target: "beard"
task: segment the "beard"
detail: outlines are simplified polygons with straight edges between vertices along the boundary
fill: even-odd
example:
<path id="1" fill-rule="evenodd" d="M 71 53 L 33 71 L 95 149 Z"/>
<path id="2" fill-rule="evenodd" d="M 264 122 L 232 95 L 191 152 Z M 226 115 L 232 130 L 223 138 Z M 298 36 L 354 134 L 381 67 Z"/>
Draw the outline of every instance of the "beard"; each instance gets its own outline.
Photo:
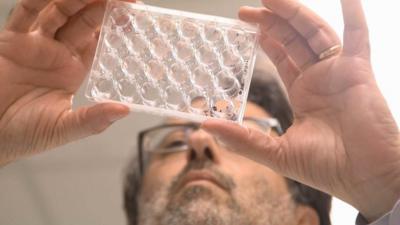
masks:
<path id="1" fill-rule="evenodd" d="M 217 172 L 217 177 L 228 185 L 230 191 L 223 195 L 214 188 L 202 185 L 191 185 L 186 187 L 179 191 L 176 190 L 176 185 L 182 176 L 187 173 L 182 172 L 169 187 L 162 187 L 149 199 L 139 199 L 139 216 L 138 225 L 281 225 L 283 224 L 288 225 L 292 224 L 294 216 L 294 205 L 289 196 L 272 196 L 269 187 L 263 179 L 249 181 L 248 185 L 241 190 L 237 190 L 236 186 L 231 179 Z"/>
<path id="2" fill-rule="evenodd" d="M 222 199 L 213 192 L 213 190 L 203 186 L 195 185 L 184 189 L 181 195 L 177 198 L 170 201 L 166 208 L 166 213 L 159 218 L 159 224 L 162 225 L 170 224 L 189 225 L 221 225 L 236 224 L 232 221 L 237 221 L 240 210 L 239 205 L 232 198 Z"/>
<path id="3" fill-rule="evenodd" d="M 184 189 L 183 191 L 172 199 L 168 200 L 160 198 L 154 199 L 143 204 L 140 208 L 145 210 L 140 212 L 139 223 L 141 225 L 222 225 L 249 224 L 247 223 L 238 223 L 241 218 L 240 207 L 234 199 L 230 198 L 222 200 L 219 196 L 216 196 L 215 192 L 209 188 L 199 185 L 194 185 Z"/>

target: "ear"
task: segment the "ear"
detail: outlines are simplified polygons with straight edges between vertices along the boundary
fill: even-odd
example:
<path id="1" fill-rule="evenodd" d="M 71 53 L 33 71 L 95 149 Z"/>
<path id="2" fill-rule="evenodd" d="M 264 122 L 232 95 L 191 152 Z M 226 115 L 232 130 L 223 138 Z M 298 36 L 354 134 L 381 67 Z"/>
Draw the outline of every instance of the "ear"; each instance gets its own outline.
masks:
<path id="1" fill-rule="evenodd" d="M 300 205 L 296 207 L 296 225 L 320 225 L 320 222 L 319 217 L 316 211 L 312 208 L 308 206 L 304 206 Z"/>

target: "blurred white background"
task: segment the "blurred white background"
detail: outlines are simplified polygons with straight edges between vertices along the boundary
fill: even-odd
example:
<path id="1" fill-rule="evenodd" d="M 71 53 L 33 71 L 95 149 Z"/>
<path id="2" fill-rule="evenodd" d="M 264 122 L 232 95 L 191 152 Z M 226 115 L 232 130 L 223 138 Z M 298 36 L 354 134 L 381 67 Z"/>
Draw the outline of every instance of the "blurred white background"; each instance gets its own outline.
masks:
<path id="1" fill-rule="evenodd" d="M 111 224 L 122 225 L 126 223 L 122 207 L 122 185 L 123 169 L 127 161 L 134 151 L 137 131 L 156 123 L 160 119 L 146 115 L 136 113 L 128 118 L 116 124 L 106 132 L 96 137 L 92 137 L 35 157 L 23 160 L 0 169 L 0 224 L 15 225 L 28 224 L 32 225 L 47 224 L 57 225 L 68 224 L 84 225 L 97 224 Z M 370 27 L 373 57 L 373 64 L 379 85 L 391 108 L 398 123 L 400 122 L 400 96 L 398 64 L 400 50 L 398 26 L 400 15 L 397 11 L 400 7 L 400 2 L 387 0 L 380 1 L 364 0 L 364 4 Z M 242 5 L 259 5 L 257 0 L 205 0 L 201 1 L 175 0 L 149 0 L 145 3 L 155 5 L 223 16 L 236 17 L 237 8 Z M 340 33 L 343 26 L 341 15 L 339 0 L 322 1 L 318 0 L 302 0 L 306 5 L 315 10 L 323 17 Z M 335 200 L 332 215 L 334 225 L 353 224 L 357 211 L 339 200 Z M 4 23 L 8 12 L 14 4 L 14 0 L 0 0 L 0 25 Z M 76 98 L 76 106 L 88 104 L 81 91 Z"/>

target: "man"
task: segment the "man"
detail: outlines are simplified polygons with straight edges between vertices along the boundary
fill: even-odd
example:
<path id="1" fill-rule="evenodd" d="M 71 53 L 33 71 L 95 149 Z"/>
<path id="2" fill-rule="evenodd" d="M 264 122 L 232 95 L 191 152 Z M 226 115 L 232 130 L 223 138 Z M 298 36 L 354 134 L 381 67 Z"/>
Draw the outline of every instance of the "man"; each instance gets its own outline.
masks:
<path id="1" fill-rule="evenodd" d="M 297 224 L 318 225 L 330 225 L 329 213 L 331 200 L 330 196 L 309 187 L 283 177 L 269 169 L 257 163 L 232 152 L 204 131 L 199 129 L 199 125 L 175 119 L 168 119 L 165 124 L 146 130 L 139 135 L 139 156 L 133 160 L 127 175 L 125 185 L 125 208 L 130 225 L 161 225 L 165 224 L 184 225 L 208 224 L 219 225 L 240 225 L 244 224 L 261 225 L 293 225 Z M 250 89 L 249 100 L 245 114 L 244 125 L 278 135 L 288 128 L 292 121 L 292 115 L 287 101 L 278 83 L 264 72 L 260 70 L 255 72 L 255 78 Z"/>
<path id="2" fill-rule="evenodd" d="M 242 155 L 259 162 L 279 173 L 342 199 L 360 211 L 359 224 L 370 223 L 396 225 L 400 223 L 400 131 L 375 81 L 371 63 L 368 28 L 360 0 L 341 0 L 343 10 L 344 26 L 343 43 L 331 27 L 316 14 L 296 0 L 262 0 L 263 8 L 242 8 L 239 13 L 242 20 L 259 24 L 262 30 L 260 44 L 274 63 L 287 90 L 294 117 L 292 126 L 281 136 L 274 136 L 258 130 L 219 121 L 206 121 L 201 127 Z M 79 88 L 91 63 L 97 41 L 95 34 L 101 22 L 105 4 L 105 0 L 20 0 L 0 34 L 0 165 L 4 165 L 25 157 L 101 132 L 117 120 L 127 116 L 130 110 L 122 105 L 109 103 L 73 110 L 71 100 Z"/>

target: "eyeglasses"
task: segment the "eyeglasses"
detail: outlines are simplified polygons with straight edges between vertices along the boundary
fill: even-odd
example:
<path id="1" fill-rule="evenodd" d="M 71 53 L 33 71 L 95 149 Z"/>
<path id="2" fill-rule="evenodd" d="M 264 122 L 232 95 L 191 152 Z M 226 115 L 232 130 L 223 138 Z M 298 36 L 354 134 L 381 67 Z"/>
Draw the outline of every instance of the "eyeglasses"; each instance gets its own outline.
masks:
<path id="1" fill-rule="evenodd" d="M 145 163 L 150 153 L 165 154 L 181 152 L 186 151 L 191 149 L 189 142 L 190 136 L 200 128 L 200 124 L 196 123 L 185 123 L 181 124 L 166 124 L 154 127 L 140 132 L 138 137 L 139 163 L 139 168 L 142 175 L 144 174 Z M 267 134 L 274 130 L 279 135 L 284 133 L 278 120 L 274 118 L 263 118 L 245 117 L 243 123 L 248 127 L 257 129 Z"/>

